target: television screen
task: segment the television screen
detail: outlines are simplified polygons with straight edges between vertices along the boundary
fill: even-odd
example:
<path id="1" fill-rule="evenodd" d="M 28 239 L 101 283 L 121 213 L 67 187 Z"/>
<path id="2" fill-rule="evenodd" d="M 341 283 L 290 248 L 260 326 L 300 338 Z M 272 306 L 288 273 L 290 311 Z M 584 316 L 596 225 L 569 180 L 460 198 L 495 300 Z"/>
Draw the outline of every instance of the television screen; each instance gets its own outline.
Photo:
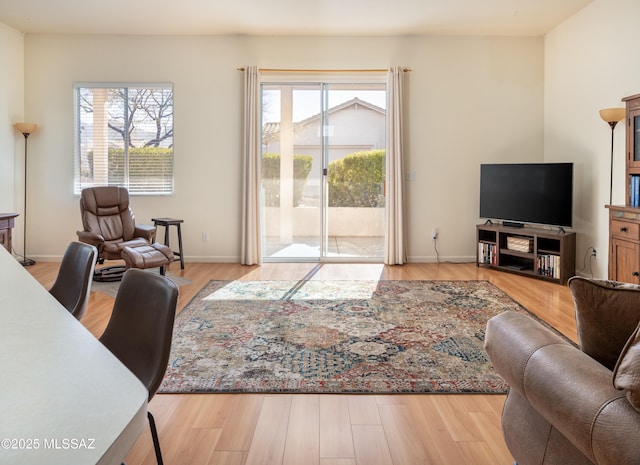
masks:
<path id="1" fill-rule="evenodd" d="M 573 171 L 573 163 L 526 163 L 524 164 L 482 164 L 480 184 L 480 218 L 564 227 L 572 227 Z"/>

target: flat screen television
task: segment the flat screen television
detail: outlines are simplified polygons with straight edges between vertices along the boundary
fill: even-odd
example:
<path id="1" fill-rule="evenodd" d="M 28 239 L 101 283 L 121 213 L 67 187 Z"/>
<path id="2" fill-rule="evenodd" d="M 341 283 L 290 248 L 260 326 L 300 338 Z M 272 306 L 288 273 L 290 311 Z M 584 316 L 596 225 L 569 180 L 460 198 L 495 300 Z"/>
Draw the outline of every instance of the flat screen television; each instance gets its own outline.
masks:
<path id="1" fill-rule="evenodd" d="M 512 226 L 519 226 L 525 223 L 562 227 L 572 227 L 573 187 L 573 163 L 523 163 L 521 164 L 481 164 L 480 183 L 480 217 L 491 220 L 500 220 Z"/>

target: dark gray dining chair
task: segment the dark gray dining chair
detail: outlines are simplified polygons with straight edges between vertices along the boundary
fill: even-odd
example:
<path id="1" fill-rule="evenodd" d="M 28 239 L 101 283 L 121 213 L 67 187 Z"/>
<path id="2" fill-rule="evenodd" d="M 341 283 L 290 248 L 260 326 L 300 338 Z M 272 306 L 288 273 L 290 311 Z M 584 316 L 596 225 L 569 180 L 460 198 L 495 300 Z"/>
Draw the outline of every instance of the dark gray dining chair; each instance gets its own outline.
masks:
<path id="1" fill-rule="evenodd" d="M 107 326 L 100 340 L 115 356 L 137 376 L 149 392 L 148 401 L 152 399 L 159 387 L 165 374 L 169 358 L 178 294 L 178 286 L 168 278 L 148 271 L 132 268 L 125 272 L 118 290 L 113 310 Z M 163 464 L 161 451 L 155 421 L 152 414 L 148 411 L 148 416 L 158 465 Z"/>
<path id="2" fill-rule="evenodd" d="M 85 313 L 90 293 L 91 285 L 95 266 L 98 256 L 97 248 L 88 244 L 77 242 L 70 242 L 66 249 L 56 279 L 49 292 L 79 321 Z"/>

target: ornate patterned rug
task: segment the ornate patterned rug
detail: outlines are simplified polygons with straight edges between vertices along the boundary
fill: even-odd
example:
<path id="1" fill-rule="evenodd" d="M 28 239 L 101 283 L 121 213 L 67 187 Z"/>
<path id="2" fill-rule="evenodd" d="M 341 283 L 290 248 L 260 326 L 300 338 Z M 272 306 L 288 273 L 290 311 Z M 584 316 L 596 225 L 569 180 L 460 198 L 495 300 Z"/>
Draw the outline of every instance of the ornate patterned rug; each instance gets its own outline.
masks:
<path id="1" fill-rule="evenodd" d="M 494 372 L 483 347 L 485 325 L 489 318 L 507 310 L 529 313 L 498 288 L 485 281 L 210 281 L 177 317 L 169 365 L 160 392 L 170 393 L 203 392 L 380 393 L 505 393 L 508 385 Z"/>

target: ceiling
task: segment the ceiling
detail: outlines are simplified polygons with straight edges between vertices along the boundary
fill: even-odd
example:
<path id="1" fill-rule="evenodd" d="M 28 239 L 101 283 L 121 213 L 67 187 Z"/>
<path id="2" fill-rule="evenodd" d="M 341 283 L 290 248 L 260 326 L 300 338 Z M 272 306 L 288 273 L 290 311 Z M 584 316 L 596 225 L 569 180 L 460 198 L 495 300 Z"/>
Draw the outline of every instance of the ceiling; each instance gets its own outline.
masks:
<path id="1" fill-rule="evenodd" d="M 26 33 L 113 34 L 237 34 L 263 35 L 410 35 L 415 34 L 541 36 L 594 0 L 0 0 L 0 22 Z"/>

